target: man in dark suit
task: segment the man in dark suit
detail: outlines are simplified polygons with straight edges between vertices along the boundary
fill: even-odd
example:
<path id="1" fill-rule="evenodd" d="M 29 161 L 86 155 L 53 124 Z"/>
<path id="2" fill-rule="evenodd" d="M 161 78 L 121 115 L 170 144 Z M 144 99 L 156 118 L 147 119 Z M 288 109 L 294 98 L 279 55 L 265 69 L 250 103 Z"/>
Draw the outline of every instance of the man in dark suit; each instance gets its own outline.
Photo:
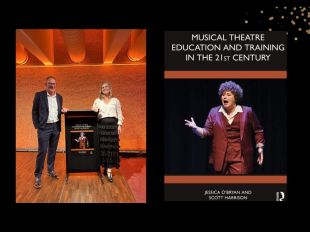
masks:
<path id="1" fill-rule="evenodd" d="M 63 99 L 61 95 L 56 92 L 56 81 L 54 77 L 50 76 L 46 78 L 46 90 L 36 93 L 34 98 L 32 110 L 32 118 L 34 126 L 37 130 L 38 140 L 38 152 L 36 160 L 36 165 L 34 174 L 35 176 L 35 181 L 34 188 L 41 188 L 41 178 L 42 172 L 44 168 L 44 164 L 46 155 L 48 153 L 47 163 L 48 167 L 48 175 L 54 178 L 58 179 L 54 169 L 55 157 L 60 134 L 61 128 L 61 113 L 67 112 L 67 109 L 62 107 Z"/>
<path id="2" fill-rule="evenodd" d="M 212 136 L 212 151 L 208 162 L 213 165 L 214 169 L 217 174 L 250 174 L 253 170 L 254 152 L 253 145 L 255 141 L 258 152 L 258 157 L 257 161 L 260 166 L 263 162 L 263 148 L 265 143 L 263 129 L 255 114 L 250 107 L 237 105 L 237 102 L 243 97 L 243 91 L 241 87 L 232 81 L 222 83 L 219 89 L 219 96 L 221 97 L 222 105 L 211 109 L 208 116 L 204 128 L 199 128 L 191 117 L 191 121 L 185 120 L 185 124 L 193 129 L 193 132 L 201 137 Z"/>

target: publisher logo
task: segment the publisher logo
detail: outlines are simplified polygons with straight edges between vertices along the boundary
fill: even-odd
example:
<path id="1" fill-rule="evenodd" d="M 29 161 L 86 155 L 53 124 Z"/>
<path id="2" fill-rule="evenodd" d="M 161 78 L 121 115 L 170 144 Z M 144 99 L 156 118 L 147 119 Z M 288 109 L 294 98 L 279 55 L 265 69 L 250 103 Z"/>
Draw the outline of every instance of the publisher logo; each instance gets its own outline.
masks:
<path id="1" fill-rule="evenodd" d="M 276 201 L 283 201 L 285 197 L 285 196 L 284 192 L 276 192 Z"/>

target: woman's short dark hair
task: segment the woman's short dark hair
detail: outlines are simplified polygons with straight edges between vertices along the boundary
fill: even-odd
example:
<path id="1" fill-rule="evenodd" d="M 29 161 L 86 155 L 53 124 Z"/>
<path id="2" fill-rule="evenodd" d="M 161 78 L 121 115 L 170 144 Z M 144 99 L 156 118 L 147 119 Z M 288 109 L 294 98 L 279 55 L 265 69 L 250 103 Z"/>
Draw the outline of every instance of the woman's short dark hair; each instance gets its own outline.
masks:
<path id="1" fill-rule="evenodd" d="M 232 81 L 228 81 L 226 82 L 225 82 L 220 85 L 218 93 L 220 97 L 222 96 L 225 91 L 231 91 L 234 95 L 237 104 L 242 98 L 243 96 L 243 90 L 239 85 Z"/>

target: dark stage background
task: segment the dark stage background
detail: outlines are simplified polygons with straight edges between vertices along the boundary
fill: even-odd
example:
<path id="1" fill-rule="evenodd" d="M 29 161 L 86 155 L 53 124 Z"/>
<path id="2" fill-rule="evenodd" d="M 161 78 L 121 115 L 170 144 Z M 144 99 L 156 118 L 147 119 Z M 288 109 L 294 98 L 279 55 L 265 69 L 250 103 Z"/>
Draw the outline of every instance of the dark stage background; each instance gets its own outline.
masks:
<path id="1" fill-rule="evenodd" d="M 208 163 L 209 154 L 212 140 L 209 138 L 202 139 L 194 134 L 191 129 L 185 125 L 184 119 L 190 120 L 192 116 L 199 127 L 203 127 L 208 114 L 211 108 L 220 105 L 220 99 L 218 95 L 218 90 L 221 83 L 229 80 L 187 79 L 189 80 L 165 80 L 165 128 L 164 138 L 165 172 L 166 175 L 185 174 L 205 174 L 212 173 L 212 168 Z M 264 128 L 265 136 L 264 159 L 264 163 L 262 167 L 256 166 L 254 174 L 286 174 L 287 158 L 287 80 L 233 80 L 243 88 L 244 96 L 241 105 L 251 106 Z"/>

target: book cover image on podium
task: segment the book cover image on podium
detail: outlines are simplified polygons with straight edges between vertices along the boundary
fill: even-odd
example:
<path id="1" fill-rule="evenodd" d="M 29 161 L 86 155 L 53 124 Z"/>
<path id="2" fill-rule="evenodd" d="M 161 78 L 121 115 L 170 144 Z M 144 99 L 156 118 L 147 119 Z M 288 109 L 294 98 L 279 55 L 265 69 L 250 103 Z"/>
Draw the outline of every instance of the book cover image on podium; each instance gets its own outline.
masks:
<path id="1" fill-rule="evenodd" d="M 79 154 L 84 154 L 93 155 L 94 153 L 94 130 L 72 130 L 71 133 L 71 152 L 74 151 L 78 151 Z"/>
<path id="2" fill-rule="evenodd" d="M 66 113 L 65 117 L 66 133 L 66 170 L 67 174 L 71 172 L 100 172 L 100 167 L 98 149 L 97 122 L 97 113 L 89 110 L 71 110 Z"/>

